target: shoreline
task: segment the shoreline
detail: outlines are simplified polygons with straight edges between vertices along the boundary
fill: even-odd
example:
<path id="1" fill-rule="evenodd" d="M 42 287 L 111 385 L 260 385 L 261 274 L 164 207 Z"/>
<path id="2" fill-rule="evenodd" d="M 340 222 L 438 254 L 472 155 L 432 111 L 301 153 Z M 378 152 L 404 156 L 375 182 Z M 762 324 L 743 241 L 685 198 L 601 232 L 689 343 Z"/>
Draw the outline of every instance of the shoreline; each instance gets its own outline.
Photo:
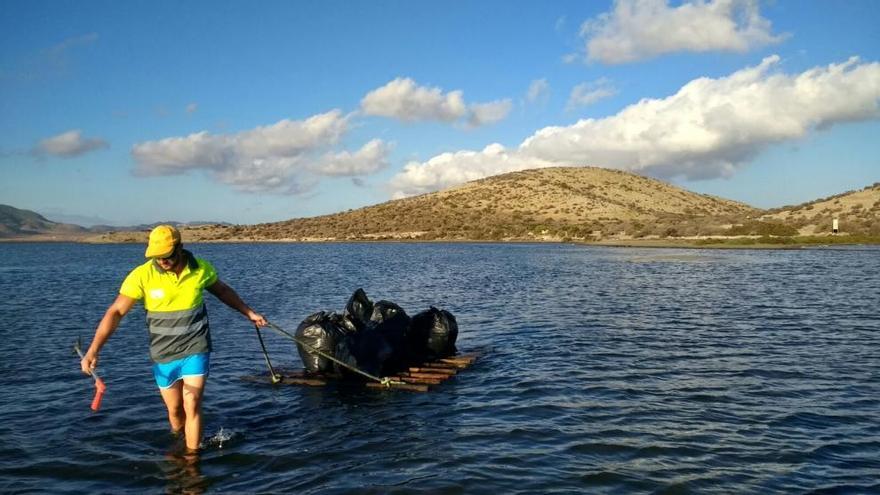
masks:
<path id="1" fill-rule="evenodd" d="M 392 243 L 429 244 L 442 243 L 465 244 L 569 244 L 592 247 L 679 249 L 704 249 L 708 250 L 729 249 L 789 250 L 796 249 L 867 245 L 872 246 L 880 245 L 880 237 L 848 236 L 793 238 L 718 237 L 700 238 L 634 239 L 609 239 L 594 241 L 554 238 L 491 240 L 469 239 L 436 239 L 424 240 L 408 238 L 392 239 L 197 239 L 188 240 L 186 244 L 291 244 Z M 68 243 L 101 245 L 106 244 L 140 244 L 146 242 L 146 235 L 141 239 L 126 238 L 120 239 L 102 239 L 98 236 L 55 236 L 36 235 L 0 239 L 0 243 L 11 244 L 39 244 Z"/>

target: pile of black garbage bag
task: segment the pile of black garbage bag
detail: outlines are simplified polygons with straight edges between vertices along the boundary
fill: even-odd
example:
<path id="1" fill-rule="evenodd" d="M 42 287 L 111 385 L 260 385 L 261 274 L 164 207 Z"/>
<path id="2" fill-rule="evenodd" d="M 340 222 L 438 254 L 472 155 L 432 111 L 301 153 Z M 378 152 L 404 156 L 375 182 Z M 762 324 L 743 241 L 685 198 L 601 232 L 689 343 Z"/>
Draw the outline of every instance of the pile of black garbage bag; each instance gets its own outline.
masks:
<path id="1" fill-rule="evenodd" d="M 342 314 L 321 311 L 308 316 L 297 328 L 296 337 L 310 346 L 364 372 L 378 376 L 388 376 L 423 362 L 451 356 L 456 353 L 455 343 L 458 335 L 458 326 L 455 318 L 450 312 L 432 307 L 411 317 L 397 304 L 384 300 L 373 303 L 360 287 L 351 296 Z M 298 343 L 298 351 L 307 372 L 338 374 L 348 377 L 357 378 L 356 374 Z"/>

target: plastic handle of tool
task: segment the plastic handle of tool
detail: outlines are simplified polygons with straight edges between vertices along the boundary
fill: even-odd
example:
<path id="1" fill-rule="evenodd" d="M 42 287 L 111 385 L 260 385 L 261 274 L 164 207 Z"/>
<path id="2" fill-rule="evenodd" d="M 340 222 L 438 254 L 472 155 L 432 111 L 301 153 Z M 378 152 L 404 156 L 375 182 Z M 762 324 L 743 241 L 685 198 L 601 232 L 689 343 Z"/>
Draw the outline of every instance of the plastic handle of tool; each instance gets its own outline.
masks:
<path id="1" fill-rule="evenodd" d="M 102 398 L 106 390 L 106 386 L 101 378 L 96 378 L 95 381 L 96 391 L 95 395 L 91 404 L 91 408 L 94 412 L 99 410 Z"/>

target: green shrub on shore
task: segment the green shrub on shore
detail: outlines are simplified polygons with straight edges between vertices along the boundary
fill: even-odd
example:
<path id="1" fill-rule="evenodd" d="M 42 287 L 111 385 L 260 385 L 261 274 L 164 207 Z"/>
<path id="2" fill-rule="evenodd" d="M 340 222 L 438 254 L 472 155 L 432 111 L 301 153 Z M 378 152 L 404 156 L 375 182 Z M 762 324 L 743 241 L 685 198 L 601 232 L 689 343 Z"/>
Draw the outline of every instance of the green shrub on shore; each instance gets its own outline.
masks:
<path id="1" fill-rule="evenodd" d="M 728 235 L 749 235 L 772 236 L 796 236 L 799 230 L 794 226 L 776 222 L 760 221 L 751 221 L 740 225 L 736 225 L 731 228 Z"/>
<path id="2" fill-rule="evenodd" d="M 714 245 L 733 246 L 778 245 L 842 245 L 865 244 L 880 244 L 880 236 L 874 235 L 842 235 L 838 236 L 792 236 L 778 237 L 764 236 L 757 238 L 752 237 L 734 238 L 710 238 L 698 240 L 694 244 L 700 246 L 710 246 Z"/>
<path id="3" fill-rule="evenodd" d="M 702 246 L 717 245 L 740 246 L 748 246 L 755 245 L 758 241 L 756 238 L 746 237 L 734 238 L 725 239 L 713 238 L 701 239 L 694 242 L 695 245 Z"/>

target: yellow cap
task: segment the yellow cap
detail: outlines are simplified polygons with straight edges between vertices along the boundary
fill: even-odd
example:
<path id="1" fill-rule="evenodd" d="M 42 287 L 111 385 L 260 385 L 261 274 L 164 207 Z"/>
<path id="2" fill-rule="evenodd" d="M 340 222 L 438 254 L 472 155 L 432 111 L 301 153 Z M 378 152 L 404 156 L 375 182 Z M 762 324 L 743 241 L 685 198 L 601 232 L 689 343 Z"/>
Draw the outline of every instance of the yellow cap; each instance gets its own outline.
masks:
<path id="1" fill-rule="evenodd" d="M 145 253 L 145 257 L 150 258 L 157 257 L 161 258 L 171 255 L 175 247 L 182 240 L 179 231 L 174 227 L 170 225 L 159 225 L 152 230 L 149 236 L 149 242 Z"/>

